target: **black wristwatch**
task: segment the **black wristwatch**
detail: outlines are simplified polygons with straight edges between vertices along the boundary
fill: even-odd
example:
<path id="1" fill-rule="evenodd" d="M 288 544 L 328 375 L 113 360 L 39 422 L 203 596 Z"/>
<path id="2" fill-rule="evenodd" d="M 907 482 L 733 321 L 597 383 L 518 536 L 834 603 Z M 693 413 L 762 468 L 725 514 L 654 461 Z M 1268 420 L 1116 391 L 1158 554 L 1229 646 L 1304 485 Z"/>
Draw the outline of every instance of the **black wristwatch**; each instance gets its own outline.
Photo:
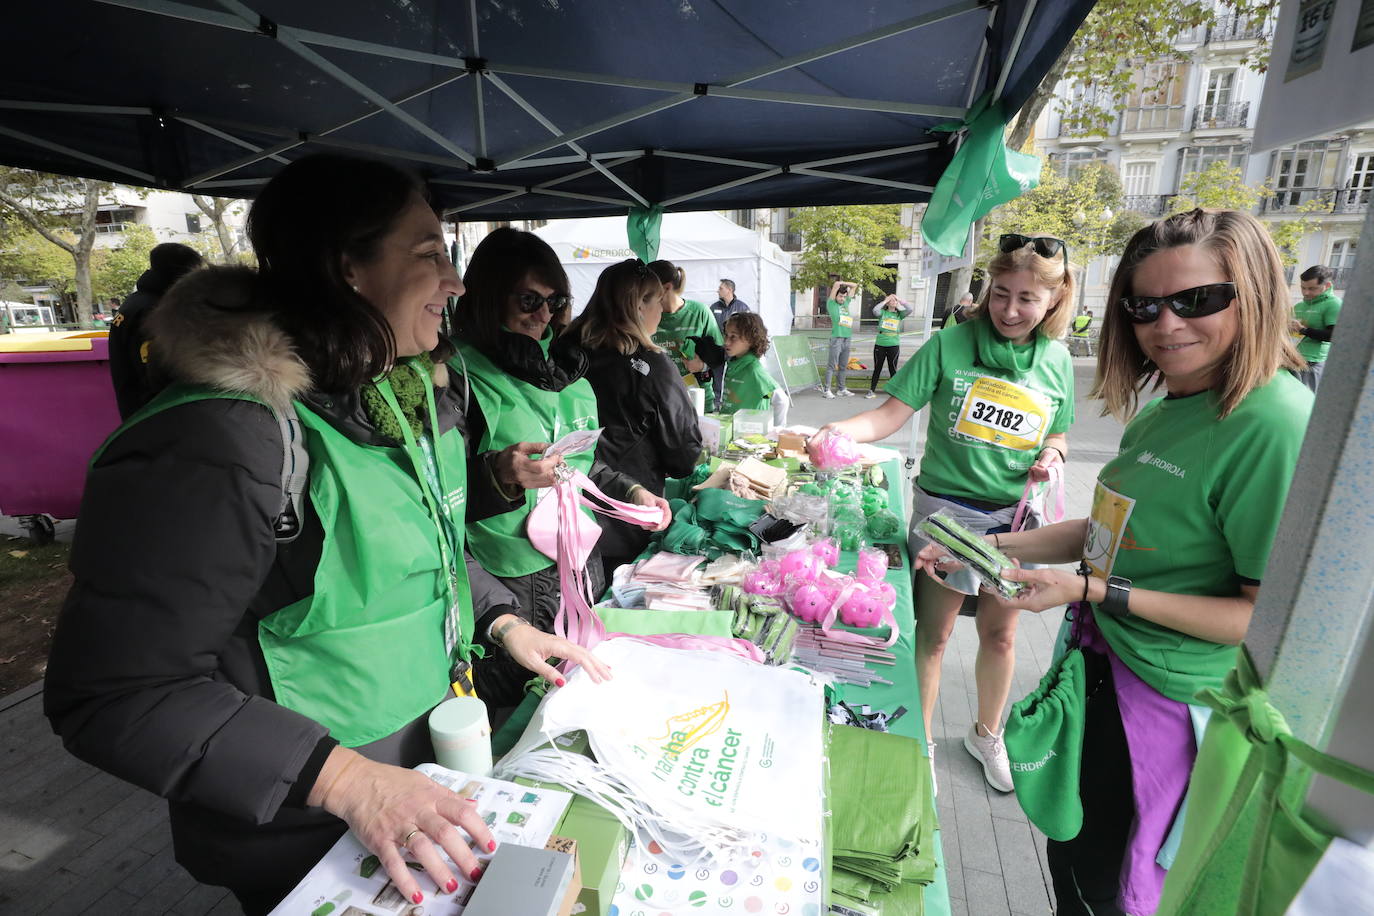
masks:
<path id="1" fill-rule="evenodd" d="M 1110 616 L 1119 617 L 1131 616 L 1128 603 L 1131 587 L 1131 580 L 1117 576 L 1108 576 L 1106 588 L 1106 594 L 1104 600 L 1100 603 L 1099 608 Z"/>

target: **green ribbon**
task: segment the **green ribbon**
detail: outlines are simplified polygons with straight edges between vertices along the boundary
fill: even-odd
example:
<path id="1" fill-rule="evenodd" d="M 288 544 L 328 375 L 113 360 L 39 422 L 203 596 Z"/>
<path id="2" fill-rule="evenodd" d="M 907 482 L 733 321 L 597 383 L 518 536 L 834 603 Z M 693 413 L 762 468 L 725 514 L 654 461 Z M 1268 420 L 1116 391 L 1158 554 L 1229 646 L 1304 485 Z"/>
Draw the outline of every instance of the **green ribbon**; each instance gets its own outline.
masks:
<path id="1" fill-rule="evenodd" d="M 660 205 L 645 207 L 637 206 L 630 209 L 627 221 L 627 234 L 630 247 L 639 258 L 647 264 L 657 258 L 660 245 L 660 234 L 663 209 Z"/>

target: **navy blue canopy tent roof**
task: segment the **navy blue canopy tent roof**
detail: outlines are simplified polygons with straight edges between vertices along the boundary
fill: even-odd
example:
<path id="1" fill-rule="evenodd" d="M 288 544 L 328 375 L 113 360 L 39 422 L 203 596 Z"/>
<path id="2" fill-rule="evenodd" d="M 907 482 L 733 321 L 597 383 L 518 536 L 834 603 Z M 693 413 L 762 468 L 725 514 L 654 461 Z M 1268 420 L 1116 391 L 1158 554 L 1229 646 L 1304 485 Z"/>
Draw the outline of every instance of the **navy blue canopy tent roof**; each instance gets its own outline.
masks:
<path id="1" fill-rule="evenodd" d="M 924 201 L 953 155 L 952 134 L 930 128 L 962 120 L 975 100 L 989 93 L 1008 118 L 1024 103 L 1091 8 L 1090 0 L 539 0 L 20 0 L 5 10 L 11 41 L 0 64 L 0 164 L 222 196 L 250 197 L 281 165 L 314 150 L 346 150 L 391 160 L 422 173 L 447 216 L 463 219 L 515 219 L 620 214 L 638 204 L 679 210 Z"/>

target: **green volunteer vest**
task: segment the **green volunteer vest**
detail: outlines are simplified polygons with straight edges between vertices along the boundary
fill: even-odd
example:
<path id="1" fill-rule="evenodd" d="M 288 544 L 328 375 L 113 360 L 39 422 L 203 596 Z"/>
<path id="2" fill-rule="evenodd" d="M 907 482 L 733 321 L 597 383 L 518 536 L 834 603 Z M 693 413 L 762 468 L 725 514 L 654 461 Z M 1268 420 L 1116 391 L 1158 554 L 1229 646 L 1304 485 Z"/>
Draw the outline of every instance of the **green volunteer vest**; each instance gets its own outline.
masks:
<path id="1" fill-rule="evenodd" d="M 449 689 L 451 664 L 444 633 L 451 605 L 456 616 L 455 653 L 465 659 L 472 653 L 473 610 L 462 548 L 462 525 L 444 526 L 441 505 L 461 516 L 466 496 L 466 447 L 458 429 L 440 436 L 436 449 L 428 439 L 401 447 L 359 445 L 299 402 L 296 406 L 310 459 L 309 494 L 325 535 L 311 595 L 274 612 L 259 622 L 258 636 L 277 703 L 323 724 L 341 744 L 354 748 L 388 736 L 440 703 Z M 196 400 L 224 398 L 262 402 L 248 395 L 188 386 L 173 386 L 123 424 L 106 444 L 130 426 L 158 412 Z M 443 501 L 436 500 L 428 479 L 442 481 Z M 425 454 L 427 448 L 437 461 L 431 465 Z M 435 415 L 430 388 L 430 416 Z"/>
<path id="2" fill-rule="evenodd" d="M 582 378 L 558 392 L 543 390 L 509 375 L 469 343 L 462 342 L 448 366 L 466 377 L 486 421 L 486 432 L 474 447 L 476 452 L 497 451 L 520 442 L 554 442 L 571 431 L 597 428 L 598 420 L 595 394 L 589 382 Z M 481 521 L 468 521 L 465 535 L 470 552 L 485 569 L 500 577 L 517 578 L 546 568 L 554 562 L 530 544 L 525 529 L 526 519 L 543 491 L 526 491 L 522 507 Z M 584 473 L 590 471 L 595 451 L 567 456 L 566 462 Z"/>

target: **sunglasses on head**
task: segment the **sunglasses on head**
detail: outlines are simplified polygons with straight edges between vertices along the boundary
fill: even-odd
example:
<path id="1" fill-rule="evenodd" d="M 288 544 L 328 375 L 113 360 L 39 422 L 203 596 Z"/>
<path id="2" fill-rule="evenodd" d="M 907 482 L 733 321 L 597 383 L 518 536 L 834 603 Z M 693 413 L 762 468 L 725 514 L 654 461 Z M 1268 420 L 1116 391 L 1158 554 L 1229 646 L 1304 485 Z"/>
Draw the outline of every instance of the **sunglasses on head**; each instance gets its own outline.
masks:
<path id="1" fill-rule="evenodd" d="M 1062 252 L 1066 269 L 1068 265 L 1067 245 L 1062 239 L 1046 236 L 1031 236 L 1009 233 L 1000 235 L 998 245 L 1000 253 L 1011 253 L 1029 245 L 1033 246 L 1035 253 L 1044 258 L 1054 258 Z"/>
<path id="2" fill-rule="evenodd" d="M 1221 282 L 1191 288 L 1161 297 L 1138 296 L 1134 295 L 1121 298 L 1120 304 L 1132 322 L 1139 324 L 1150 323 L 1158 319 L 1166 306 L 1178 317 L 1187 319 L 1208 316 L 1227 309 L 1236 296 L 1236 287 L 1234 282 Z"/>
<path id="3" fill-rule="evenodd" d="M 556 293 L 546 297 L 529 290 L 515 294 L 520 310 L 526 314 L 533 314 L 547 303 L 550 313 L 557 313 L 570 305 L 572 298 L 568 295 Z"/>

